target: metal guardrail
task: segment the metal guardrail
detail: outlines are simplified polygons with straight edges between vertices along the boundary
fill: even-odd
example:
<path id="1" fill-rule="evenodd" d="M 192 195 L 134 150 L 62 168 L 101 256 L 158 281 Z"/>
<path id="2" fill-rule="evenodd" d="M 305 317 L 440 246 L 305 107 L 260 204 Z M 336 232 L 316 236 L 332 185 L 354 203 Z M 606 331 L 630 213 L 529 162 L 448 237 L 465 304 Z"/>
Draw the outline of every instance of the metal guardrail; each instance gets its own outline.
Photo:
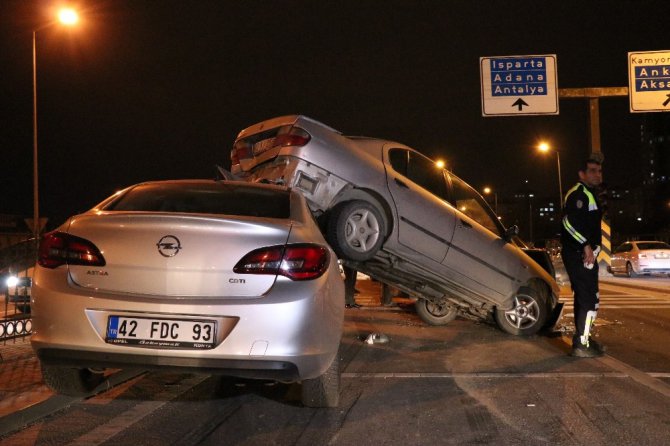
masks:
<path id="1" fill-rule="evenodd" d="M 4 304 L 0 310 L 0 343 L 5 343 L 10 340 L 32 334 L 32 319 L 30 313 L 30 300 L 32 279 L 31 275 L 36 256 L 36 242 L 31 239 L 0 250 L 0 293 L 4 295 Z"/>

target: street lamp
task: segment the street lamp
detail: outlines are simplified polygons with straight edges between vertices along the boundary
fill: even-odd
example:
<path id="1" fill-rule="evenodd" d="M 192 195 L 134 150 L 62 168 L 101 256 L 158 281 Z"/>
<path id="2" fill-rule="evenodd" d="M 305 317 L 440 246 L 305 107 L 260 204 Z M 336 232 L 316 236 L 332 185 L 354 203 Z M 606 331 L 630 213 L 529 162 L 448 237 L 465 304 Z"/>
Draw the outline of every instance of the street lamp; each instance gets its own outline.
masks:
<path id="1" fill-rule="evenodd" d="M 39 213 L 39 198 L 38 165 L 38 143 L 37 120 L 37 61 L 36 40 L 37 30 L 33 30 L 32 35 L 33 94 L 33 236 L 37 241 L 41 229 Z M 58 13 L 58 21 L 65 26 L 74 26 L 78 21 L 78 15 L 75 10 L 68 8 L 63 8 Z"/>
<path id="2" fill-rule="evenodd" d="M 494 196 L 494 208 L 496 216 L 498 216 L 498 205 L 497 192 L 493 192 Z M 483 191 L 485 195 L 489 195 L 492 193 L 492 189 L 488 186 L 483 188 Z"/>
<path id="3" fill-rule="evenodd" d="M 561 176 L 560 159 L 560 155 L 558 150 L 554 149 L 555 154 L 556 152 L 557 160 L 558 183 L 559 185 L 559 209 L 561 209 L 563 204 L 563 198 L 562 185 Z M 549 152 L 551 148 L 548 143 L 543 142 L 538 145 L 538 150 L 545 153 Z"/>

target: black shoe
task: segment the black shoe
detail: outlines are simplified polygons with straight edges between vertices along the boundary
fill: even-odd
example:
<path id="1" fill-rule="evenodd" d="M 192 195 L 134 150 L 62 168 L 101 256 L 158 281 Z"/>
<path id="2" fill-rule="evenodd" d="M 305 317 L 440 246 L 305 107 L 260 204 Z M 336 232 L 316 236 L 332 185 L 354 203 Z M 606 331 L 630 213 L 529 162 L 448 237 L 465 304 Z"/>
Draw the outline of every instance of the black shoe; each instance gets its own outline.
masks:
<path id="1" fill-rule="evenodd" d="M 347 303 L 346 305 L 345 303 L 345 308 L 355 308 L 353 309 L 361 308 L 361 305 L 356 303 L 351 304 Z"/>
<path id="2" fill-rule="evenodd" d="M 594 348 L 594 349 L 602 354 L 603 354 L 607 351 L 607 347 L 604 345 L 598 342 L 593 339 L 589 339 L 589 346 Z"/>
<path id="3" fill-rule="evenodd" d="M 592 342 L 588 347 L 581 343 L 574 343 L 571 353 L 571 356 L 575 357 L 586 358 L 592 358 L 602 356 L 603 352 L 595 348 Z"/>

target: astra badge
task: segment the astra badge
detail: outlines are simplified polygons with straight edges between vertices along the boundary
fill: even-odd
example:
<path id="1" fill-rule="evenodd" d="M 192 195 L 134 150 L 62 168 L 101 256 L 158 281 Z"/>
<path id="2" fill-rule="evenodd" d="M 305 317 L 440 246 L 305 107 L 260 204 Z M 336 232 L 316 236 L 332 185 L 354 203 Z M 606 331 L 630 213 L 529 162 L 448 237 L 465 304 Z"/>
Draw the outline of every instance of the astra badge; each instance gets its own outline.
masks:
<path id="1" fill-rule="evenodd" d="M 164 257 L 173 257 L 177 255 L 182 248 L 179 239 L 171 235 L 167 235 L 162 237 L 156 245 L 160 254 Z"/>

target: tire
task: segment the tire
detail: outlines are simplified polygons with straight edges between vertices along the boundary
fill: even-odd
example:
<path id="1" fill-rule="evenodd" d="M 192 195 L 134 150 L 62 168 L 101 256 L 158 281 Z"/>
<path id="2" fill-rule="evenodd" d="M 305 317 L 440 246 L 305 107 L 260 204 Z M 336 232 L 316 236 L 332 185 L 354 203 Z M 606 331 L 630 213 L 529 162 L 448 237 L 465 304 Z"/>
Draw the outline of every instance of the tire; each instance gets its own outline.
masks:
<path id="1" fill-rule="evenodd" d="M 494 318 L 499 328 L 505 332 L 513 335 L 522 336 L 530 336 L 535 334 L 543 327 L 548 316 L 548 310 L 545 295 L 534 289 L 527 287 L 521 287 L 514 297 L 514 305 L 512 309 L 508 310 L 496 309 L 494 312 Z"/>
<path id="2" fill-rule="evenodd" d="M 308 407 L 321 408 L 325 407 L 332 408 L 337 407 L 339 403 L 340 384 L 339 355 L 335 355 L 328 369 L 319 377 L 312 379 L 306 379 L 302 381 L 301 399 L 304 406 Z"/>
<path id="3" fill-rule="evenodd" d="M 634 278 L 638 276 L 637 275 L 634 270 L 631 263 L 627 261 L 626 266 L 626 276 L 630 278 Z"/>
<path id="4" fill-rule="evenodd" d="M 365 261 L 373 258 L 383 243 L 386 232 L 386 223 L 382 214 L 375 206 L 368 202 L 361 200 L 354 200 L 342 204 L 335 207 L 328 221 L 327 238 L 332 247 L 341 258 L 357 261 Z"/>
<path id="5" fill-rule="evenodd" d="M 435 326 L 445 325 L 454 320 L 457 316 L 457 310 L 454 306 L 446 304 L 446 301 L 442 302 L 432 302 L 422 298 L 415 303 L 415 309 L 420 318 L 427 324 Z"/>
<path id="6" fill-rule="evenodd" d="M 86 368 L 82 369 L 42 365 L 42 374 L 44 381 L 51 389 L 57 393 L 65 395 L 78 397 L 87 396 L 104 380 L 104 374 L 101 372 L 95 372 Z"/>

